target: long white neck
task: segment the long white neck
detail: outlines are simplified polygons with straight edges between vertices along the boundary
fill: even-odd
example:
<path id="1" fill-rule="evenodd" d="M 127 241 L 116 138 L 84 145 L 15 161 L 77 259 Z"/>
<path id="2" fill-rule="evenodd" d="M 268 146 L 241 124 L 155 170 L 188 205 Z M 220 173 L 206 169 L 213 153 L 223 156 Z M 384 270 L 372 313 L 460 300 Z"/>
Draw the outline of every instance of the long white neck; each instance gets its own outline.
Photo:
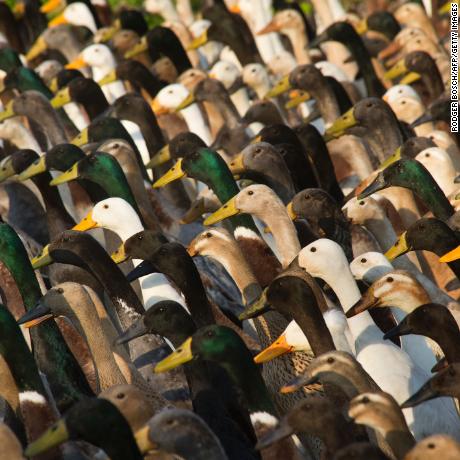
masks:
<path id="1" fill-rule="evenodd" d="M 245 88 L 240 88 L 231 95 L 230 97 L 236 108 L 240 116 L 244 116 L 250 106 L 250 101 L 249 97 Z"/>
<path id="2" fill-rule="evenodd" d="M 197 135 L 209 146 L 212 142 L 212 137 L 209 129 L 207 125 L 204 120 L 200 110 L 197 104 L 191 104 L 180 112 L 184 118 L 190 131 Z"/>
<path id="3" fill-rule="evenodd" d="M 308 50 L 308 45 L 306 32 L 304 27 L 302 27 L 303 30 L 296 28 L 287 28 L 282 31 L 287 35 L 290 40 L 298 65 L 311 64 L 311 59 Z"/>

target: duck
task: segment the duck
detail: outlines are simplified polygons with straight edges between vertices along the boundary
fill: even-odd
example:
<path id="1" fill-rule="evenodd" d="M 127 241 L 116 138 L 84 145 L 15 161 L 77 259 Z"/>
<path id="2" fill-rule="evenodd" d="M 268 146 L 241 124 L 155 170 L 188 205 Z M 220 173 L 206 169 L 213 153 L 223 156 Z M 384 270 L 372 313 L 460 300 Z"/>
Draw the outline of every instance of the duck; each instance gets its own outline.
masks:
<path id="1" fill-rule="evenodd" d="M 437 455 L 442 455 L 447 460 L 451 460 L 460 453 L 460 448 L 457 442 L 448 436 L 442 435 L 434 435 L 426 438 L 415 445 L 407 454 L 406 458 L 409 460 L 418 460 L 424 458 L 429 460 L 432 455 L 435 459 Z"/>

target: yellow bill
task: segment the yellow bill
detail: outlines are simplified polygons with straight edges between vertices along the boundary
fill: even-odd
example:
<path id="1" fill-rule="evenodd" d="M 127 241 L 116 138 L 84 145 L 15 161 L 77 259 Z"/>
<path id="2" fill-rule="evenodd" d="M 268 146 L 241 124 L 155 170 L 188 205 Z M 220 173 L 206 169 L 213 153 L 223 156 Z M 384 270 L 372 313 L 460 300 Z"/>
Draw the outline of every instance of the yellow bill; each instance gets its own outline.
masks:
<path id="1" fill-rule="evenodd" d="M 393 163 L 401 159 L 401 147 L 398 147 L 395 152 L 391 155 L 379 165 L 379 170 L 383 170 L 385 169 Z"/>
<path id="2" fill-rule="evenodd" d="M 392 67 L 387 71 L 385 72 L 384 77 L 386 79 L 392 80 L 401 76 L 407 73 L 409 71 L 408 70 L 405 63 L 405 59 L 403 58 L 402 58 Z"/>
<path id="3" fill-rule="evenodd" d="M 50 182 L 50 185 L 53 186 L 59 185 L 76 179 L 78 178 L 78 162 L 77 162 L 67 171 L 56 177 Z"/>
<path id="4" fill-rule="evenodd" d="M 100 227 L 98 223 L 94 220 L 92 215 L 92 211 L 89 211 L 87 215 L 77 224 L 71 229 L 77 231 L 81 231 L 83 232 L 91 229 Z"/>
<path id="5" fill-rule="evenodd" d="M 47 171 L 46 162 L 46 160 L 45 155 L 43 155 L 32 163 L 31 165 L 18 175 L 18 180 L 23 181 L 40 174 Z"/>
<path id="6" fill-rule="evenodd" d="M 293 347 L 287 343 L 286 337 L 284 332 L 279 338 L 255 357 L 254 360 L 258 364 L 270 361 L 289 352 L 293 351 Z"/>
<path id="7" fill-rule="evenodd" d="M 148 50 L 148 45 L 147 41 L 145 37 L 142 37 L 139 43 L 137 44 L 125 53 L 124 57 L 127 59 L 131 58 L 138 55 L 139 54 Z"/>
<path id="8" fill-rule="evenodd" d="M 117 248 L 116 252 L 115 250 L 111 255 L 111 259 L 116 263 L 119 264 L 127 260 L 128 259 L 128 255 L 126 254 L 124 245 L 123 243 Z"/>
<path id="9" fill-rule="evenodd" d="M 31 264 L 33 268 L 34 269 L 38 269 L 51 264 L 53 261 L 49 253 L 49 245 L 46 245 L 42 250 L 42 252 L 37 256 L 31 259 Z"/>
<path id="10" fill-rule="evenodd" d="M 454 249 L 448 252 L 441 257 L 440 257 L 439 261 L 445 263 L 452 262 L 460 258 L 460 246 L 459 246 Z"/>
<path id="11" fill-rule="evenodd" d="M 202 46 L 208 42 L 208 36 L 207 31 L 205 31 L 199 36 L 195 38 L 191 41 L 187 47 L 188 51 L 197 49 Z"/>
<path id="12" fill-rule="evenodd" d="M 40 12 L 46 14 L 53 12 L 63 7 L 64 5 L 62 1 L 63 0 L 47 0 L 40 8 Z"/>
<path id="13" fill-rule="evenodd" d="M 292 90 L 289 95 L 289 101 L 285 104 L 285 108 L 287 109 L 291 109 L 296 107 L 302 103 L 306 102 L 310 100 L 311 100 L 311 95 L 307 91 L 297 90 Z"/>
<path id="14" fill-rule="evenodd" d="M 329 139 L 337 138 L 344 134 L 346 130 L 352 127 L 357 125 L 357 121 L 355 117 L 353 112 L 355 108 L 352 107 L 340 117 L 326 130 L 325 135 Z"/>
<path id="15" fill-rule="evenodd" d="M 180 221 L 181 224 L 190 224 L 198 219 L 207 211 L 204 198 L 200 197 L 193 203 L 188 211 L 183 216 Z"/>
<path id="16" fill-rule="evenodd" d="M 144 454 L 158 449 L 158 446 L 150 440 L 149 435 L 150 430 L 148 425 L 147 425 L 137 431 L 134 436 L 138 447 L 141 453 Z"/>
<path id="17" fill-rule="evenodd" d="M 55 77 L 50 81 L 49 85 L 49 89 L 54 93 L 56 93 L 57 92 L 59 88 L 58 87 L 58 82 L 57 77 Z"/>
<path id="18" fill-rule="evenodd" d="M 189 93 L 189 95 L 176 107 L 175 112 L 178 112 L 188 107 L 192 104 L 195 103 L 195 99 L 193 93 Z"/>
<path id="19" fill-rule="evenodd" d="M 105 43 L 109 41 L 120 29 L 120 25 L 117 26 L 116 23 L 114 26 L 106 27 L 103 28 L 98 35 L 98 42 L 101 43 Z"/>
<path id="20" fill-rule="evenodd" d="M 211 225 L 221 221 L 229 217 L 239 214 L 240 212 L 236 205 L 236 197 L 233 197 L 226 203 L 211 215 L 203 221 L 203 225 Z"/>
<path id="21" fill-rule="evenodd" d="M 155 114 L 157 116 L 164 114 L 170 113 L 170 109 L 164 106 L 159 102 L 158 98 L 154 98 L 151 103 L 151 108 L 152 110 Z"/>
<path id="22" fill-rule="evenodd" d="M 61 444 L 69 439 L 69 435 L 65 421 L 62 419 L 57 422 L 51 427 L 47 430 L 37 439 L 33 442 L 29 444 L 23 454 L 27 457 L 33 457 L 47 451 L 56 446 Z"/>
<path id="23" fill-rule="evenodd" d="M 56 95 L 52 98 L 50 102 L 52 106 L 56 109 L 60 108 L 69 103 L 72 101 L 71 98 L 70 92 L 68 87 L 65 87 L 58 91 Z"/>
<path id="24" fill-rule="evenodd" d="M 153 188 L 159 188 L 164 186 L 174 181 L 186 176 L 186 174 L 182 168 L 182 159 L 179 159 L 174 166 L 153 184 Z"/>
<path id="25" fill-rule="evenodd" d="M 75 59 L 67 64 L 65 66 L 66 69 L 80 69 L 87 66 L 87 64 L 81 55 Z"/>
<path id="26" fill-rule="evenodd" d="M 2 182 L 15 175 L 15 171 L 13 167 L 12 160 L 11 156 L 8 156 L 1 160 L 0 165 L 0 182 Z"/>
<path id="27" fill-rule="evenodd" d="M 368 27 L 367 20 L 365 19 L 363 19 L 356 24 L 354 28 L 359 35 L 362 35 L 368 31 Z"/>
<path id="28" fill-rule="evenodd" d="M 24 327 L 29 329 L 37 326 L 43 322 L 49 319 L 53 318 L 53 314 L 46 314 L 42 316 L 29 321 L 23 324 Z"/>
<path id="29" fill-rule="evenodd" d="M 167 144 L 157 152 L 150 160 L 145 166 L 147 168 L 153 168 L 158 167 L 166 163 L 171 159 L 171 155 L 170 151 L 169 144 Z"/>
<path id="30" fill-rule="evenodd" d="M 155 366 L 154 371 L 156 373 L 160 373 L 168 371 L 173 369 L 192 360 L 193 359 L 192 346 L 192 337 L 189 337 L 183 344 L 167 357 L 161 361 Z"/>
<path id="31" fill-rule="evenodd" d="M 271 90 L 269 90 L 265 96 L 265 98 L 273 98 L 278 96 L 286 92 L 292 88 L 290 83 L 289 80 L 289 74 L 281 78 L 275 85 Z"/>
<path id="32" fill-rule="evenodd" d="M 12 100 L 8 102 L 8 103 L 4 109 L 4 110 L 0 112 L 0 122 L 13 117 L 17 115 L 16 114 L 13 107 L 14 100 Z"/>
<path id="33" fill-rule="evenodd" d="M 48 22 L 48 26 L 50 27 L 54 27 L 63 24 L 68 24 L 69 22 L 65 16 L 64 12 L 55 17 L 50 21 Z"/>
<path id="34" fill-rule="evenodd" d="M 286 209 L 289 216 L 292 221 L 294 221 L 296 220 L 298 216 L 297 215 L 294 211 L 292 202 L 290 202 L 286 205 Z"/>
<path id="35" fill-rule="evenodd" d="M 107 74 L 100 80 L 97 82 L 99 86 L 103 86 L 104 85 L 109 84 L 117 80 L 118 78 L 116 73 L 116 69 L 114 69 Z"/>
<path id="36" fill-rule="evenodd" d="M 26 60 L 30 62 L 32 60 L 42 53 L 47 50 L 48 46 L 43 36 L 39 36 L 34 43 L 30 48 L 26 55 Z"/>
<path id="37" fill-rule="evenodd" d="M 406 235 L 407 232 L 403 232 L 400 236 L 397 241 L 385 254 L 385 256 L 390 262 L 396 258 L 410 251 L 411 249 L 407 242 Z"/>
<path id="38" fill-rule="evenodd" d="M 87 128 L 84 128 L 75 138 L 71 140 L 71 142 L 73 145 L 80 146 L 87 144 L 88 142 L 89 137 Z"/>
<path id="39" fill-rule="evenodd" d="M 409 72 L 408 74 L 403 77 L 400 81 L 400 84 L 406 85 L 410 85 L 412 83 L 421 79 L 421 75 L 419 73 L 415 72 Z"/>
<path id="40" fill-rule="evenodd" d="M 229 168 L 233 175 L 234 174 L 240 174 L 245 171 L 245 168 L 243 160 L 243 153 L 240 153 L 236 156 L 235 156 L 229 164 Z"/>

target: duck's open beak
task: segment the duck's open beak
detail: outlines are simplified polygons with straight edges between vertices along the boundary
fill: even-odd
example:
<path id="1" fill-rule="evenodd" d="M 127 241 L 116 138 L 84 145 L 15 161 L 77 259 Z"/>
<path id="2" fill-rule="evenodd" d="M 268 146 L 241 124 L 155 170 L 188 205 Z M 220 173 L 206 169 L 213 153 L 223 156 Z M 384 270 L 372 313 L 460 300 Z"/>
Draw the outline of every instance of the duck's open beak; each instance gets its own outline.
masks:
<path id="1" fill-rule="evenodd" d="M 396 258 L 412 250 L 407 241 L 406 231 L 400 235 L 400 236 L 394 245 L 385 253 L 385 257 L 391 262 Z"/>
<path id="2" fill-rule="evenodd" d="M 94 220 L 92 215 L 92 211 L 89 211 L 87 215 L 77 224 L 71 229 L 77 231 L 81 231 L 83 232 L 93 228 L 97 228 L 101 226 L 95 221 Z"/>
<path id="3" fill-rule="evenodd" d="M 71 102 L 71 98 L 69 89 L 70 88 L 67 87 L 63 88 L 52 98 L 50 102 L 52 106 L 56 109 L 57 109 Z"/>
<path id="4" fill-rule="evenodd" d="M 320 383 L 318 378 L 316 376 L 310 377 L 307 371 L 306 373 L 297 377 L 292 380 L 286 385 L 280 388 L 279 392 L 283 394 L 291 393 L 298 390 L 302 387 Z"/>
<path id="5" fill-rule="evenodd" d="M 188 107 L 195 102 L 194 94 L 191 91 L 188 96 L 175 108 L 175 112 L 178 112 Z"/>
<path id="6" fill-rule="evenodd" d="M 289 94 L 289 100 L 285 105 L 285 109 L 291 109 L 296 107 L 302 103 L 306 102 L 310 100 L 311 100 L 311 96 L 309 92 L 300 90 L 292 90 Z"/>
<path id="7" fill-rule="evenodd" d="M 124 54 L 124 58 L 127 59 L 131 58 L 139 54 L 148 50 L 148 45 L 147 41 L 145 37 L 142 37 L 139 43 L 137 44 L 129 50 Z"/>
<path id="8" fill-rule="evenodd" d="M 153 168 L 158 167 L 166 163 L 171 159 L 171 155 L 170 151 L 169 144 L 167 144 L 159 150 L 150 160 L 145 166 L 147 168 Z"/>
<path id="9" fill-rule="evenodd" d="M 50 183 L 51 186 L 55 186 L 74 180 L 78 178 L 78 162 L 77 162 L 67 171 L 58 176 L 53 179 Z"/>
<path id="10" fill-rule="evenodd" d="M 377 306 L 381 305 L 381 298 L 375 297 L 373 288 L 371 286 L 365 293 L 360 300 L 351 307 L 346 313 L 346 318 L 351 318 L 362 312 Z"/>
<path id="11" fill-rule="evenodd" d="M 49 253 L 49 245 L 46 245 L 42 250 L 42 252 L 37 256 L 31 259 L 31 264 L 33 269 L 38 269 L 51 264 L 53 261 Z"/>
<path id="12" fill-rule="evenodd" d="M 401 336 L 406 335 L 413 334 L 413 330 L 410 326 L 403 322 L 401 322 L 396 326 L 385 333 L 383 337 L 386 340 L 392 339 Z"/>
<path id="13" fill-rule="evenodd" d="M 26 457 L 33 457 L 47 451 L 56 446 L 61 444 L 69 439 L 69 435 L 65 421 L 62 419 L 57 422 L 51 427 L 47 430 L 37 439 L 33 442 L 29 444 L 24 453 Z"/>
<path id="14" fill-rule="evenodd" d="M 15 175 L 15 171 L 13 167 L 11 155 L 1 160 L 0 165 L 0 183 Z"/>
<path id="15" fill-rule="evenodd" d="M 191 41 L 187 47 L 187 51 L 194 50 L 204 45 L 208 42 L 208 36 L 207 31 L 205 31 L 199 36 L 195 38 Z"/>
<path id="16" fill-rule="evenodd" d="M 421 388 L 404 402 L 400 407 L 402 409 L 414 407 L 426 401 L 436 398 L 441 395 L 431 387 L 430 380 L 428 380 Z"/>
<path id="17" fill-rule="evenodd" d="M 40 12 L 46 14 L 50 13 L 60 8 L 62 4 L 62 0 L 49 0 L 43 4 L 40 8 Z"/>
<path id="18" fill-rule="evenodd" d="M 87 66 L 87 64 L 81 55 L 75 59 L 67 64 L 65 66 L 66 69 L 80 69 Z"/>
<path id="19" fill-rule="evenodd" d="M 48 306 L 40 302 L 34 307 L 34 308 L 27 312 L 17 321 L 18 325 L 22 325 L 27 328 L 31 328 L 36 326 L 45 321 L 53 317 L 51 310 Z"/>
<path id="20" fill-rule="evenodd" d="M 233 197 L 226 203 L 220 208 L 203 221 L 203 225 L 211 225 L 221 221 L 229 217 L 236 215 L 240 213 L 240 211 L 237 207 L 236 202 L 236 197 Z"/>
<path id="21" fill-rule="evenodd" d="M 26 55 L 26 60 L 29 62 L 45 51 L 48 47 L 48 46 L 43 36 L 39 36 L 29 50 Z"/>
<path id="22" fill-rule="evenodd" d="M 457 246 L 456 248 L 448 252 L 441 257 L 440 257 L 439 261 L 442 262 L 446 263 L 448 262 L 452 262 L 460 258 L 460 246 Z"/>
<path id="23" fill-rule="evenodd" d="M 380 172 L 370 184 L 362 191 L 361 192 L 357 197 L 358 200 L 361 200 L 377 192 L 386 188 L 387 186 L 385 179 L 382 173 Z"/>
<path id="24" fill-rule="evenodd" d="M 189 337 L 183 344 L 167 357 L 161 361 L 155 366 L 154 371 L 156 373 L 160 373 L 168 371 L 188 362 L 193 359 L 192 346 L 192 337 Z"/>
<path id="25" fill-rule="evenodd" d="M 174 181 L 186 176 L 186 174 L 182 168 L 182 159 L 179 159 L 171 169 L 169 170 L 160 178 L 153 184 L 153 188 L 159 188 L 164 186 Z"/>
<path id="26" fill-rule="evenodd" d="M 88 139 L 89 137 L 87 128 L 84 128 L 76 137 L 72 139 L 70 143 L 76 146 L 81 146 L 88 143 Z"/>
<path id="27" fill-rule="evenodd" d="M 118 79 L 116 71 L 116 69 L 114 69 L 107 74 L 100 80 L 97 82 L 99 86 L 101 86 L 112 83 Z"/>
<path id="28" fill-rule="evenodd" d="M 124 344 L 136 338 L 143 336 L 149 332 L 147 328 L 144 323 L 144 318 L 142 317 L 137 320 L 125 331 L 116 339 L 115 344 L 118 345 Z"/>
<path id="29" fill-rule="evenodd" d="M 45 155 L 43 155 L 32 163 L 31 165 L 18 175 L 18 180 L 23 181 L 40 174 L 44 172 L 46 172 L 47 168 L 46 167 L 46 160 Z"/>
<path id="30" fill-rule="evenodd" d="M 325 132 L 324 136 L 325 142 L 339 137 L 345 134 L 345 131 L 350 128 L 359 124 L 354 115 L 354 108 L 352 107 L 340 117 L 336 120 L 334 122 Z"/>
<path id="31" fill-rule="evenodd" d="M 16 114 L 14 110 L 13 105 L 14 100 L 11 100 L 6 106 L 3 111 L 0 112 L 0 122 L 13 117 L 17 115 Z"/>
<path id="32" fill-rule="evenodd" d="M 278 96 L 290 90 L 292 87 L 289 81 L 289 74 L 281 78 L 275 85 L 272 89 L 268 91 L 264 97 L 265 98 L 273 98 Z"/>
<path id="33" fill-rule="evenodd" d="M 256 450 L 262 450 L 267 448 L 273 444 L 293 434 L 294 430 L 287 422 L 283 420 L 277 427 L 270 432 L 262 436 L 262 438 L 257 442 L 256 446 Z"/>
<path id="34" fill-rule="evenodd" d="M 137 431 L 134 436 L 139 449 L 142 454 L 146 454 L 147 452 L 152 453 L 152 451 L 158 450 L 157 444 L 153 443 L 150 439 L 149 435 L 150 429 L 148 425 L 147 425 Z"/>
<path id="35" fill-rule="evenodd" d="M 257 355 L 254 359 L 255 363 L 263 363 L 274 359 L 287 353 L 293 352 L 293 346 L 289 345 L 286 339 L 286 335 L 283 333 L 278 339 L 265 349 Z"/>
<path id="36" fill-rule="evenodd" d="M 129 273 L 126 276 L 127 281 L 131 283 L 139 278 L 153 273 L 157 273 L 158 271 L 154 264 L 147 260 L 142 262 Z"/>
<path id="37" fill-rule="evenodd" d="M 129 257 L 126 253 L 124 244 L 123 243 L 117 248 L 118 249 L 111 254 L 111 258 L 114 262 L 118 264 L 123 262 L 127 260 Z"/>
<path id="38" fill-rule="evenodd" d="M 240 153 L 234 157 L 228 165 L 230 170 L 232 174 L 237 175 L 235 174 L 240 174 L 245 171 L 245 168 L 243 160 L 243 153 Z"/>

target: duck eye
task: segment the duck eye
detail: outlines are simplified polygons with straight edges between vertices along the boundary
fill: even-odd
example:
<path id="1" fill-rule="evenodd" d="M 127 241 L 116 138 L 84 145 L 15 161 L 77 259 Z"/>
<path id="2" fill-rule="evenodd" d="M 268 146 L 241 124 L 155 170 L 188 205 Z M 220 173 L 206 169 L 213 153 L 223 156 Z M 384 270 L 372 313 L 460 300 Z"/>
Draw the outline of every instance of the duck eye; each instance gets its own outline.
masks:
<path id="1" fill-rule="evenodd" d="M 104 209 L 108 209 L 109 207 L 109 205 L 108 204 L 104 204 L 103 207 Z"/>
<path id="2" fill-rule="evenodd" d="M 393 277 L 389 277 L 385 280 L 389 283 L 392 283 L 394 281 Z"/>
<path id="3" fill-rule="evenodd" d="M 61 288 L 57 288 L 56 291 L 57 293 L 62 294 L 63 294 L 64 290 Z"/>
<path id="4" fill-rule="evenodd" d="M 364 202 L 366 201 L 363 200 L 359 201 L 358 205 L 359 204 L 361 206 L 362 206 L 366 203 Z"/>
<path id="5" fill-rule="evenodd" d="M 117 149 L 118 147 L 119 149 L 119 145 L 120 144 L 117 143 L 113 144 L 113 148 Z"/>
<path id="6" fill-rule="evenodd" d="M 211 338 L 215 336 L 213 335 L 215 335 L 213 331 L 207 331 L 206 335 Z"/>
<path id="7" fill-rule="evenodd" d="M 159 307 L 157 311 L 160 313 L 164 313 L 165 309 L 164 307 Z"/>
<path id="8" fill-rule="evenodd" d="M 208 232 L 205 234 L 206 238 L 211 238 L 212 237 L 212 233 Z"/>
<path id="9" fill-rule="evenodd" d="M 429 158 L 427 157 L 430 157 L 430 155 L 431 154 L 427 153 L 426 152 L 425 157 Z"/>
<path id="10" fill-rule="evenodd" d="M 364 404 L 368 404 L 370 401 L 368 397 L 366 396 L 362 398 L 361 402 Z"/>
<path id="11" fill-rule="evenodd" d="M 255 193 L 252 191 L 248 191 L 247 194 L 251 196 L 252 195 Z"/>
<path id="12" fill-rule="evenodd" d="M 434 443 L 430 443 L 426 446 L 430 449 L 434 449 L 435 448 L 435 444 Z"/>
<path id="13" fill-rule="evenodd" d="M 117 399 L 122 399 L 126 396 L 125 395 L 124 393 L 120 393 L 116 395 Z"/>
<path id="14" fill-rule="evenodd" d="M 450 367 L 449 369 L 449 373 L 451 376 L 455 376 L 456 374 L 456 372 L 454 368 Z"/>
<path id="15" fill-rule="evenodd" d="M 335 361 L 333 357 L 329 357 L 327 360 L 328 363 L 331 364 L 335 362 L 333 361 Z"/>
<path id="16" fill-rule="evenodd" d="M 402 100 L 404 101 L 401 101 L 401 104 L 404 105 L 406 104 L 406 101 Z"/>
<path id="17" fill-rule="evenodd" d="M 316 247 L 311 247 L 310 250 L 312 252 L 316 252 L 317 248 L 316 250 Z"/>
<path id="18" fill-rule="evenodd" d="M 138 240 L 142 240 L 143 238 L 142 234 L 141 236 L 140 234 L 138 237 Z"/>
<path id="19" fill-rule="evenodd" d="M 363 258 L 359 261 L 364 264 L 367 263 L 367 259 L 365 258 Z"/>

